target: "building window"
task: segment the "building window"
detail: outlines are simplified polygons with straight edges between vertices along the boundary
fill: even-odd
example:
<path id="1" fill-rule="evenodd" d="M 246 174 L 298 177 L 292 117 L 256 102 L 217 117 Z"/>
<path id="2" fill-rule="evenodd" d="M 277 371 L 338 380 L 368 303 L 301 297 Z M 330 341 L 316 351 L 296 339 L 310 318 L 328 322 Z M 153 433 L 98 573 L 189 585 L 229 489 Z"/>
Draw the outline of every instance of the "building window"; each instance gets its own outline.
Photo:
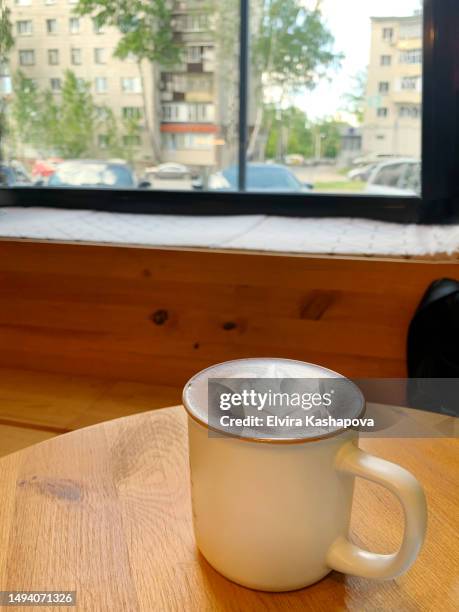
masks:
<path id="1" fill-rule="evenodd" d="M 213 134 L 180 133 L 162 133 L 162 144 L 165 149 L 173 151 L 176 150 L 211 150 L 214 140 Z"/>
<path id="2" fill-rule="evenodd" d="M 97 138 L 98 146 L 102 149 L 107 148 L 108 144 L 108 136 L 105 134 L 99 134 Z"/>
<path id="3" fill-rule="evenodd" d="M 82 63 L 82 52 L 80 48 L 75 48 L 71 49 L 71 64 L 74 65 L 81 65 Z"/>
<path id="4" fill-rule="evenodd" d="M 31 20 L 21 20 L 16 22 L 16 31 L 18 36 L 24 36 L 31 35 L 33 32 L 33 24 Z"/>
<path id="5" fill-rule="evenodd" d="M 48 64 L 51 65 L 58 65 L 59 63 L 59 50 L 57 49 L 49 49 L 48 52 Z"/>
<path id="6" fill-rule="evenodd" d="M 391 64 L 391 55 L 381 55 L 380 60 L 380 65 L 383 66 L 390 66 Z"/>
<path id="7" fill-rule="evenodd" d="M 394 33 L 394 32 L 393 28 L 388 27 L 384 27 L 382 30 L 382 36 L 383 40 L 390 41 L 392 41 Z"/>
<path id="8" fill-rule="evenodd" d="M 421 115 L 421 105 L 411 104 L 413 105 L 400 105 L 399 110 L 399 117 L 404 118 L 419 119 Z"/>
<path id="9" fill-rule="evenodd" d="M 106 62 L 106 55 L 105 51 L 107 51 L 103 48 L 95 48 L 94 51 L 94 62 L 97 64 L 105 64 Z"/>
<path id="10" fill-rule="evenodd" d="M 125 119 L 141 119 L 142 115 L 142 108 L 140 107 L 123 107 L 122 110 L 122 117 Z"/>
<path id="11" fill-rule="evenodd" d="M 45 4 L 48 5 L 52 5 L 56 4 L 56 0 L 45 0 Z"/>
<path id="12" fill-rule="evenodd" d="M 176 17 L 174 21 L 174 26 L 175 30 L 180 31 L 190 31 L 194 32 L 205 31 L 209 29 L 209 24 L 208 15 L 204 14 L 193 14 L 183 14 Z"/>
<path id="13" fill-rule="evenodd" d="M 389 91 L 389 82 L 385 81 L 380 81 L 378 85 L 378 89 L 379 93 L 388 93 Z"/>
<path id="14" fill-rule="evenodd" d="M 107 119 L 110 115 L 110 109 L 105 106 L 95 106 L 95 114 L 97 118 L 103 120 Z"/>
<path id="15" fill-rule="evenodd" d="M 380 117 L 384 118 L 388 116 L 388 108 L 386 107 L 381 107 L 377 109 L 377 116 Z"/>
<path id="16" fill-rule="evenodd" d="M 121 88 L 124 93 L 142 93 L 141 81 L 140 77 L 122 77 L 121 80 Z"/>
<path id="17" fill-rule="evenodd" d="M 69 32 L 72 34 L 78 34 L 80 31 L 80 19 L 75 17 L 71 17 L 69 20 Z"/>
<path id="18" fill-rule="evenodd" d="M 402 77 L 400 84 L 402 90 L 415 91 L 420 91 L 422 86 L 422 80 L 420 76 L 408 76 L 406 77 Z"/>
<path id="19" fill-rule="evenodd" d="M 107 79 L 106 77 L 96 77 L 95 80 L 95 89 L 96 93 L 103 93 L 107 92 L 108 88 L 108 84 Z"/>
<path id="20" fill-rule="evenodd" d="M 124 135 L 123 138 L 123 145 L 128 146 L 137 146 L 141 144 L 141 140 L 140 135 L 136 134 L 132 134 L 128 135 Z"/>
<path id="21" fill-rule="evenodd" d="M 99 34 L 104 34 L 106 31 L 104 26 L 98 24 L 96 19 L 93 19 L 93 30 L 94 34 L 101 35 Z"/>
<path id="22" fill-rule="evenodd" d="M 56 19 L 47 19 L 46 22 L 46 30 L 48 34 L 57 34 L 58 32 L 58 24 Z"/>
<path id="23" fill-rule="evenodd" d="M 411 50 L 402 51 L 400 54 L 400 63 L 413 64 L 418 64 L 422 63 L 422 49 L 409 49 Z"/>
<path id="24" fill-rule="evenodd" d="M 18 6 L 30 6 L 31 4 L 31 0 L 15 0 L 15 4 Z"/>
<path id="25" fill-rule="evenodd" d="M 50 85 L 52 92 L 56 93 L 61 91 L 61 79 L 59 78 L 51 78 L 50 81 Z"/>
<path id="26" fill-rule="evenodd" d="M 202 47 L 200 46 L 188 46 L 186 49 L 186 61 L 189 63 L 200 63 L 202 60 Z"/>
<path id="27" fill-rule="evenodd" d="M 35 51 L 33 50 L 20 50 L 19 53 L 19 64 L 22 66 L 27 66 L 34 65 L 35 63 Z"/>

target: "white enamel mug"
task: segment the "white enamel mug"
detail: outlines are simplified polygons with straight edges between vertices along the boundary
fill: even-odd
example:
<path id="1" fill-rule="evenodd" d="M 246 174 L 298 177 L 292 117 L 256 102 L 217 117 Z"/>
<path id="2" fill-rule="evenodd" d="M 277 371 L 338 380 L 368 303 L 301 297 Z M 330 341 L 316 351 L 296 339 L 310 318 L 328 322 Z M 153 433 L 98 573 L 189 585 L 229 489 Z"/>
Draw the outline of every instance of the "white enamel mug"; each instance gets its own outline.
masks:
<path id="1" fill-rule="evenodd" d="M 246 587 L 267 591 L 284 591 L 302 588 L 315 583 L 333 570 L 368 578 L 387 580 L 402 574 L 411 566 L 418 554 L 425 536 L 427 517 L 425 497 L 421 486 L 411 473 L 396 464 L 368 454 L 358 448 L 358 432 L 345 428 L 330 436 L 285 441 L 226 436 L 211 436 L 206 416 L 208 378 L 250 378 L 266 376 L 267 369 L 286 372 L 292 377 L 343 377 L 324 368 L 301 362 L 279 359 L 246 359 L 216 365 L 197 374 L 185 386 L 183 400 L 189 416 L 188 422 L 193 518 L 197 546 L 209 563 L 227 578 Z M 403 540 L 398 551 L 392 554 L 377 554 L 359 548 L 348 539 L 355 476 L 375 482 L 389 489 L 398 499 L 403 507 L 405 524 Z"/>

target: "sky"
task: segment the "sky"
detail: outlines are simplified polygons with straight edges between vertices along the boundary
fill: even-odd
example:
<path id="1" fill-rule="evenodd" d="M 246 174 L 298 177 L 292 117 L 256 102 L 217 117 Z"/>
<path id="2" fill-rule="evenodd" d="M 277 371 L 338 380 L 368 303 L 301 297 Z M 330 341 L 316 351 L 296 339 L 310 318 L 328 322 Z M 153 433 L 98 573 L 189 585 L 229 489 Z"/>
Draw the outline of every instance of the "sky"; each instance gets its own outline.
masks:
<path id="1" fill-rule="evenodd" d="M 302 94 L 295 99 L 295 104 L 305 111 L 310 119 L 316 119 L 324 117 L 334 117 L 340 109 L 346 106 L 343 96 L 352 90 L 354 82 L 353 77 L 360 71 L 367 67 L 370 49 L 370 16 L 400 16 L 413 14 L 415 10 L 420 8 L 420 0 L 323 0 L 322 11 L 325 22 L 335 38 L 334 50 L 344 53 L 344 58 L 341 63 L 341 67 L 332 73 L 332 80 L 320 83 L 315 90 Z M 352 118 L 346 113 L 341 112 L 342 119 L 352 121 Z"/>

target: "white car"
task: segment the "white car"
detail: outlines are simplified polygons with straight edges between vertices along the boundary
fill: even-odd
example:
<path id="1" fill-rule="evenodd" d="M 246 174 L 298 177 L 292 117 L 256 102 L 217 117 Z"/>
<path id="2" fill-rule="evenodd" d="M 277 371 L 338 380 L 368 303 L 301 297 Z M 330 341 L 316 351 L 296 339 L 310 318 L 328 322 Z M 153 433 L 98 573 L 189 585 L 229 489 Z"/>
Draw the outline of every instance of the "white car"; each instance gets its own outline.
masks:
<path id="1" fill-rule="evenodd" d="M 421 191 L 421 163 L 418 159 L 408 158 L 399 158 L 378 164 L 371 172 L 367 182 L 365 192 L 372 195 L 413 196 L 419 196 Z"/>

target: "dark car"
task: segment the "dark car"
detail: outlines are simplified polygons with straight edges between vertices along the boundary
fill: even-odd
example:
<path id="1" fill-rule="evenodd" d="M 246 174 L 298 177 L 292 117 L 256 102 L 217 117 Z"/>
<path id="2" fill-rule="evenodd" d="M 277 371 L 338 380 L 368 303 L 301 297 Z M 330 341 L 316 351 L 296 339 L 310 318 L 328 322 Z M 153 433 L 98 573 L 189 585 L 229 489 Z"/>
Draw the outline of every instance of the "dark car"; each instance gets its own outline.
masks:
<path id="1" fill-rule="evenodd" d="M 274 192 L 309 192 L 312 188 L 311 184 L 301 182 L 289 168 L 278 164 L 251 163 L 247 165 L 246 187 L 247 191 L 254 191 L 261 192 L 265 191 Z M 209 189 L 218 190 L 238 190 L 238 171 L 237 166 L 232 166 L 224 170 L 211 175 L 209 179 Z"/>
<path id="2" fill-rule="evenodd" d="M 0 186 L 4 186 L 9 187 L 31 185 L 31 180 L 22 165 L 17 163 L 7 164 L 2 163 L 0 166 Z"/>
<path id="3" fill-rule="evenodd" d="M 120 162 L 107 162 L 99 160 L 70 160 L 62 162 L 58 165 L 55 172 L 49 179 L 47 185 L 51 187 L 81 187 L 90 189 L 97 188 L 102 188 L 125 189 L 148 186 L 146 182 L 138 183 L 134 173 L 128 165 Z"/>

